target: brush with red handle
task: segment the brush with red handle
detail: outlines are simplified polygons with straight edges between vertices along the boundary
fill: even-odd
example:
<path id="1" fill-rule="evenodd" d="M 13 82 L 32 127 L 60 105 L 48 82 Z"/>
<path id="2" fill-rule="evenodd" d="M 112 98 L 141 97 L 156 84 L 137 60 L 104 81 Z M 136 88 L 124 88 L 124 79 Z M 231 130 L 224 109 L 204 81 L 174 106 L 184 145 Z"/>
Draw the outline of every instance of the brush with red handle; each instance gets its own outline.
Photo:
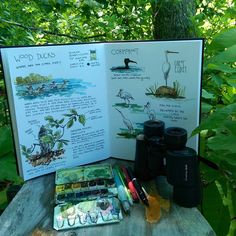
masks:
<path id="1" fill-rule="evenodd" d="M 121 166 L 121 170 L 122 170 L 125 176 L 125 179 L 129 189 L 134 202 L 139 202 L 139 198 L 135 188 L 132 181 L 129 176 L 126 168 L 127 167 Z"/>

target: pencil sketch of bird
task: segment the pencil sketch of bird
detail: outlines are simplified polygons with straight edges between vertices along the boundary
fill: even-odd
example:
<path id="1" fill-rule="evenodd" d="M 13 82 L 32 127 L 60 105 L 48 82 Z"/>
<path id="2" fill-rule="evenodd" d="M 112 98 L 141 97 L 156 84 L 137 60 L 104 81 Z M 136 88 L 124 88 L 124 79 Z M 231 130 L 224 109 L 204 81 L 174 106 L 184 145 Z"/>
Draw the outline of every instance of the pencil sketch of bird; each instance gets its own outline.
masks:
<path id="1" fill-rule="evenodd" d="M 131 133 L 132 133 L 134 129 L 131 121 L 127 118 L 126 118 L 122 112 L 116 108 L 115 109 L 121 114 L 123 121 L 124 125 L 126 126 L 130 134 Z"/>
<path id="2" fill-rule="evenodd" d="M 134 99 L 132 95 L 128 92 L 124 91 L 123 89 L 119 89 L 119 91 L 117 95 L 115 96 L 119 97 L 124 100 L 126 104 L 130 104 L 130 100 L 133 100 Z"/>
<path id="3" fill-rule="evenodd" d="M 151 105 L 150 102 L 147 102 L 145 106 L 144 104 L 144 111 L 145 109 L 150 120 L 155 120 L 156 118 L 156 113 L 154 109 L 151 109 Z"/>

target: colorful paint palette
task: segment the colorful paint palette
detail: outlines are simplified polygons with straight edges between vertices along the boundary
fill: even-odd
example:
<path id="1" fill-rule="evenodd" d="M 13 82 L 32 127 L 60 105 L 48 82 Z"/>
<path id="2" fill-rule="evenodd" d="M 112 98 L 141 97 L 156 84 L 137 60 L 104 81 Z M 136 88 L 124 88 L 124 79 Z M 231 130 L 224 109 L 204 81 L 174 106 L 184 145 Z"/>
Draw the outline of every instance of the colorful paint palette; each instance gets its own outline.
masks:
<path id="1" fill-rule="evenodd" d="M 58 170 L 56 173 L 56 181 L 55 179 L 56 185 L 57 185 L 69 183 L 87 182 L 89 181 L 102 179 L 108 180 L 112 180 L 113 178 L 111 165 L 107 164 L 97 164 L 95 165 L 90 165 L 77 167 L 73 168 Z"/>
<path id="2" fill-rule="evenodd" d="M 116 198 L 117 194 L 117 189 L 115 185 L 111 164 L 96 164 L 73 168 L 59 170 L 56 172 L 55 185 L 55 203 L 57 204 L 54 210 L 54 228 L 58 230 L 77 227 L 90 226 L 100 224 L 113 223 L 118 222 L 122 219 L 122 215 L 119 200 Z"/>
<path id="3" fill-rule="evenodd" d="M 122 219 L 122 215 L 120 206 L 118 198 L 102 198 L 97 200 L 87 201 L 81 202 L 77 204 L 73 204 L 69 203 L 57 205 L 54 209 L 54 228 L 57 230 L 80 227 L 91 226 L 102 224 L 114 223 L 118 222 Z"/>
<path id="4" fill-rule="evenodd" d="M 96 165 L 91 165 L 80 167 L 66 169 L 60 170 L 56 172 L 56 178 L 55 183 L 56 181 L 55 194 L 55 200 L 56 204 L 59 204 L 69 202 L 76 202 L 95 199 L 99 197 L 108 197 L 117 196 L 117 188 L 115 187 L 115 183 L 113 178 L 112 169 L 109 164 L 98 164 Z"/>

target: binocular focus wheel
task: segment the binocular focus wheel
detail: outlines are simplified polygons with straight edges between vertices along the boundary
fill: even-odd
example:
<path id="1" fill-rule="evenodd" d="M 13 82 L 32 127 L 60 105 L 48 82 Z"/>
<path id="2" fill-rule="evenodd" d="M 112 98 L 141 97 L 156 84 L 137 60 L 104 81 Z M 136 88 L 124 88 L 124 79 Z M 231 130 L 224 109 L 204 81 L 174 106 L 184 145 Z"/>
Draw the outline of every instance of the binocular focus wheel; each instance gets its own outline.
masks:
<path id="1" fill-rule="evenodd" d="M 187 140 L 187 132 L 184 128 L 176 127 L 168 127 L 170 128 L 166 128 L 164 132 L 164 140 L 166 144 L 169 149 L 180 149 L 184 147 L 185 147 Z"/>

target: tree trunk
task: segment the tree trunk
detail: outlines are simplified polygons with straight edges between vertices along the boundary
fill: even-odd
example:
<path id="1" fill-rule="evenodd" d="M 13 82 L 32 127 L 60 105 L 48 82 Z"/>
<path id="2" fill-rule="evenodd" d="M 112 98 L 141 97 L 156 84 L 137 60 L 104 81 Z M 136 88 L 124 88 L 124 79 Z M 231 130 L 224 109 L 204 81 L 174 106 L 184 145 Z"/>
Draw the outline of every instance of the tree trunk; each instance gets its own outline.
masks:
<path id="1" fill-rule="evenodd" d="M 191 18 L 195 15 L 195 0 L 156 0 L 156 2 L 152 4 L 153 14 L 153 33 L 154 39 L 172 39 L 189 38 L 196 37 L 196 28 Z"/>

